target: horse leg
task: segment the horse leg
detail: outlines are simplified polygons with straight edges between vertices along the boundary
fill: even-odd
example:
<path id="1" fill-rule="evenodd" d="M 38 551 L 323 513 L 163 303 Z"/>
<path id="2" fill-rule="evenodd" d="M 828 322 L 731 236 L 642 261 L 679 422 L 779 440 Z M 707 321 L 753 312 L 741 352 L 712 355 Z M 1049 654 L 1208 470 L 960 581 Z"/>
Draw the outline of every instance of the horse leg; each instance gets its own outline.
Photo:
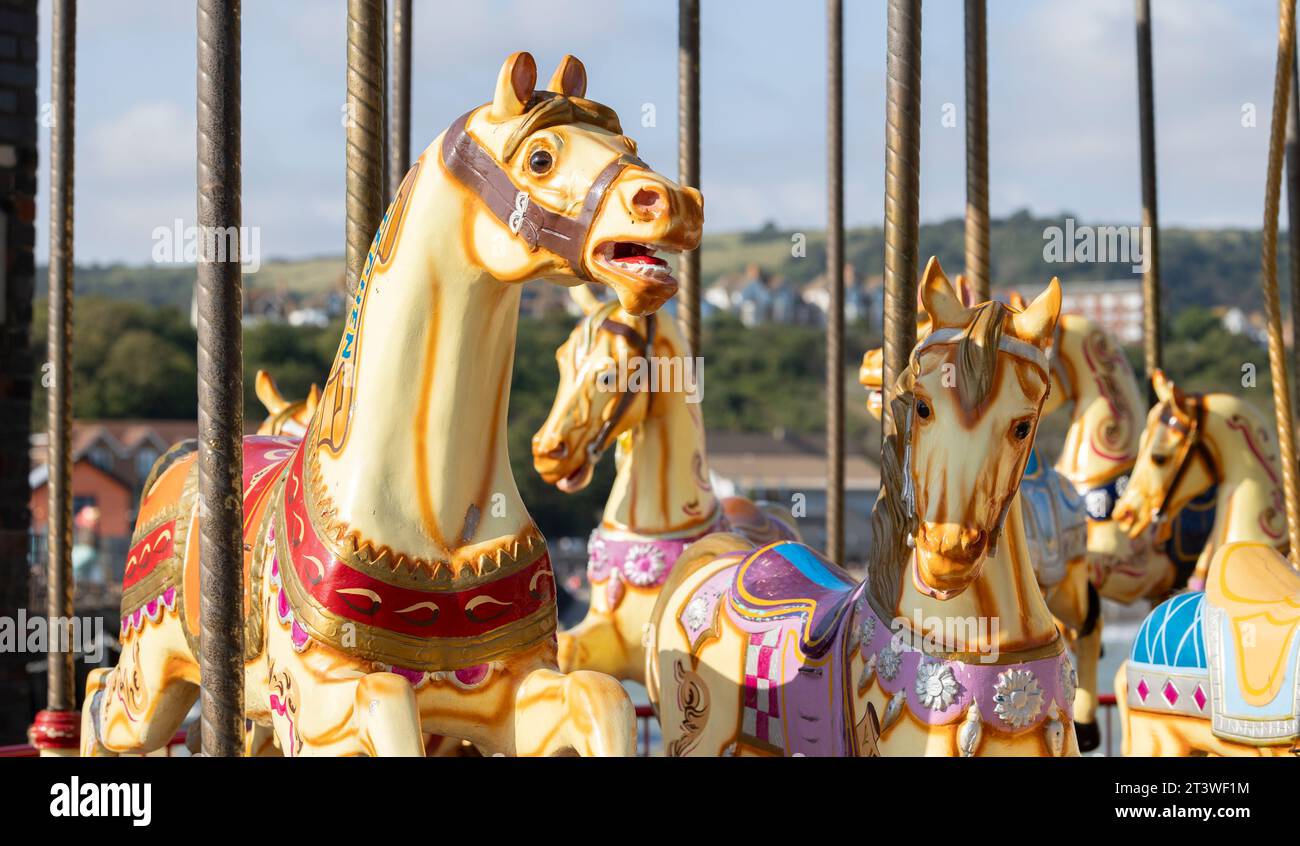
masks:
<path id="1" fill-rule="evenodd" d="M 353 719 L 359 743 L 370 757 L 425 757 L 425 746 L 421 730 L 419 710 L 413 689 L 407 680 L 395 673 L 380 672 L 369 674 L 361 678 L 356 687 Z"/>
<path id="2" fill-rule="evenodd" d="M 187 654 L 183 660 L 167 642 L 169 637 L 183 642 L 178 618 L 171 615 L 146 632 L 140 632 L 127 644 L 115 668 L 96 670 L 89 676 L 83 710 L 81 752 L 83 756 L 108 756 L 125 753 L 146 754 L 167 746 L 173 738 L 198 695 L 196 668 Z"/>
<path id="3" fill-rule="evenodd" d="M 636 721 L 634 708 L 626 692 L 616 680 L 602 673 L 579 671 L 567 674 L 548 669 L 538 669 L 528 673 L 516 691 L 514 715 L 515 750 L 517 755 L 542 757 L 572 752 L 584 757 L 630 757 L 636 755 Z"/>
<path id="4" fill-rule="evenodd" d="M 624 677 L 629 663 L 628 651 L 613 616 L 591 609 L 579 624 L 568 630 L 558 633 L 557 661 L 560 672 L 569 673 L 578 670 L 591 670 L 618 677 Z"/>
<path id="5" fill-rule="evenodd" d="M 1089 581 L 1087 564 L 1082 559 L 1071 563 L 1066 579 L 1053 593 L 1052 611 L 1060 619 L 1066 619 L 1070 632 L 1069 642 L 1077 670 L 1077 690 L 1073 710 L 1073 717 L 1080 752 L 1092 751 L 1100 745 L 1100 733 L 1096 723 L 1097 691 L 1097 669 L 1100 658 L 1102 629 L 1100 597 Z"/>

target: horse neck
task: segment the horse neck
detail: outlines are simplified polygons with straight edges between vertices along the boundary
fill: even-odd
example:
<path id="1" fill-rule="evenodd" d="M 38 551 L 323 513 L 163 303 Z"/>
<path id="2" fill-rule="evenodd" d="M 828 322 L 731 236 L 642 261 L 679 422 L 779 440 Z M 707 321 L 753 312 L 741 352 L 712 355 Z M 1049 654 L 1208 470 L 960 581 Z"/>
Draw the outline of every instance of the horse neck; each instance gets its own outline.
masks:
<path id="1" fill-rule="evenodd" d="M 1056 354 L 1061 368 L 1068 374 L 1070 395 L 1064 401 L 1072 406 L 1072 419 L 1055 468 L 1078 488 L 1101 485 L 1131 468 L 1136 459 L 1142 424 L 1139 411 L 1143 406 L 1136 379 L 1127 361 L 1102 332 L 1085 319 L 1067 314 Z"/>
<path id="2" fill-rule="evenodd" d="M 644 535 L 654 535 L 685 531 L 707 525 L 716 517 L 718 502 L 711 488 L 705 448 L 705 435 L 699 404 L 689 402 L 685 391 L 661 391 L 650 394 L 650 407 L 644 419 L 620 438 L 616 458 L 617 473 L 603 516 L 602 526 Z"/>
<path id="3" fill-rule="evenodd" d="M 915 585 L 910 564 L 902 576 L 902 588 L 895 612 L 911 630 L 936 631 L 939 635 L 956 630 L 965 634 L 966 643 L 952 644 L 954 651 L 1004 655 L 1043 647 L 1053 642 L 1058 634 L 1035 577 L 1024 534 L 1020 500 L 1018 492 L 1009 509 L 997 549 L 986 560 L 980 574 L 968 588 L 954 598 L 939 600 L 922 593 Z M 941 635 L 936 642 L 945 641 Z"/>
<path id="4" fill-rule="evenodd" d="M 495 553 L 536 532 L 518 493 L 507 455 L 506 422 L 521 286 L 496 281 L 470 258 L 464 242 L 466 205 L 440 164 L 437 141 L 421 156 L 419 174 L 404 214 L 395 250 L 386 264 L 375 264 L 358 304 L 360 327 L 352 350 L 341 347 L 330 381 L 337 383 L 345 352 L 353 356 L 351 412 L 339 450 L 312 444 L 319 467 L 319 484 L 344 531 L 413 559 L 454 563 Z M 317 411 L 317 423 L 330 420 L 330 408 L 339 408 L 339 383 L 328 387 Z"/>
<path id="5" fill-rule="evenodd" d="M 1206 408 L 1203 438 L 1213 458 L 1218 476 L 1216 533 L 1224 542 L 1254 540 L 1275 544 L 1285 540 L 1286 532 L 1282 504 L 1282 486 L 1279 460 L 1272 428 L 1251 404 L 1227 394 L 1210 394 L 1205 399 Z"/>

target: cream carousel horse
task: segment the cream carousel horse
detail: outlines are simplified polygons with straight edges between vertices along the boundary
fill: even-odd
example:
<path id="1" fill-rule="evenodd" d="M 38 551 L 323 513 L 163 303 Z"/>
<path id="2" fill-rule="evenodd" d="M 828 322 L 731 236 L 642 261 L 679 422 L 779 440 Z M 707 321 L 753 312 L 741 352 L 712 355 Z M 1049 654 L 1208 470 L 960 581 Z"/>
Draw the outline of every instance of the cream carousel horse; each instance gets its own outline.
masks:
<path id="1" fill-rule="evenodd" d="M 882 486 L 872 517 L 873 539 L 866 582 L 856 584 L 846 573 L 802 544 L 783 542 L 758 547 L 731 533 L 709 536 L 686 549 L 660 596 L 651 619 L 647 677 L 658 707 L 668 754 L 941 755 L 1072 755 L 1078 752 L 1072 726 L 1073 670 L 1027 559 L 1018 489 L 1049 382 L 1047 356 L 1061 300 L 1057 282 L 1022 312 L 992 301 L 968 310 L 955 296 L 934 259 L 926 268 L 922 297 L 936 328 L 913 350 L 910 367 L 899 377 L 894 418 L 902 424 L 882 451 Z"/>
<path id="2" fill-rule="evenodd" d="M 272 728 L 285 755 L 422 755 L 426 734 L 464 738 L 488 754 L 628 755 L 635 751 L 635 716 L 619 682 L 601 673 L 556 671 L 554 581 L 546 546 L 517 494 L 506 451 L 505 424 L 521 283 L 540 278 L 609 284 L 632 314 L 652 312 L 676 291 L 676 283 L 653 251 L 690 249 L 699 244 L 702 198 L 648 169 L 608 108 L 583 98 L 587 75 L 578 60 L 566 56 L 545 91 L 537 90 L 533 57 L 517 52 L 502 66 L 493 102 L 458 119 L 412 166 L 375 237 L 329 378 L 303 440 L 250 436 L 244 441 L 246 717 Z M 173 447 L 156 465 L 146 485 L 124 583 L 121 659 L 115 669 L 92 672 L 83 713 L 82 750 L 85 755 L 151 750 L 168 741 L 196 696 L 199 601 L 195 445 Z"/>
<path id="3" fill-rule="evenodd" d="M 674 320 L 631 316 L 614 302 L 602 303 L 585 285 L 569 288 L 585 315 L 556 355 L 562 377 L 550 414 L 533 439 L 534 466 L 545 481 L 570 494 L 587 486 L 598 459 L 610 445 L 617 443 L 617 475 L 600 524 L 588 542 L 588 579 L 592 590 L 588 614 L 574 629 L 558 633 L 560 670 L 594 669 L 622 679 L 644 682 L 643 631 L 660 589 L 684 547 L 712 532 L 734 531 L 757 543 L 799 538 L 791 524 L 742 497 L 717 498 L 711 486 L 698 393 L 700 374 L 692 372 L 691 359 Z"/>
<path id="4" fill-rule="evenodd" d="M 255 391 L 258 398 L 267 410 L 268 415 L 259 426 L 257 435 L 279 435 L 298 438 L 304 437 L 320 400 L 320 390 L 316 384 L 312 385 L 308 395 L 304 400 L 290 401 L 283 396 L 275 380 L 268 371 L 258 370 L 255 377 Z"/>
<path id="5" fill-rule="evenodd" d="M 1300 580 L 1282 558 L 1288 546 L 1280 467 L 1271 422 L 1250 402 L 1228 394 L 1186 394 L 1157 369 L 1152 380 L 1159 402 L 1149 415 L 1134 473 L 1115 507 L 1115 519 L 1134 536 L 1153 527 L 1158 541 L 1170 532 L 1175 519 L 1213 493 L 1213 524 L 1196 566 L 1198 576 L 1205 573 L 1205 590 L 1176 596 L 1155 609 L 1141 627 L 1126 664 L 1116 674 L 1116 693 L 1124 708 L 1125 750 L 1135 755 L 1256 754 L 1277 754 L 1296 739 L 1300 716 L 1300 687 L 1296 682 L 1297 625 L 1300 621 Z"/>

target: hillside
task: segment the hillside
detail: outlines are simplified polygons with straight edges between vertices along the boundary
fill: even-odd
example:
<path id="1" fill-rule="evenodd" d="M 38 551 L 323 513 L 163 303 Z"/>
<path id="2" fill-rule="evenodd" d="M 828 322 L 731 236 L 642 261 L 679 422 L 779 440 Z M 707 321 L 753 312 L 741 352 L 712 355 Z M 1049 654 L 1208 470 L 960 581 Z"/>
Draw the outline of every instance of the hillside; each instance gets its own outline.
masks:
<path id="1" fill-rule="evenodd" d="M 1260 234 L 1255 230 L 1167 228 L 1161 231 L 1161 273 L 1167 301 L 1175 311 L 1187 306 L 1239 305 L 1248 311 L 1263 307 L 1259 290 Z M 1134 275 L 1129 263 L 1048 263 L 1044 260 L 1045 232 L 1050 226 L 1064 227 L 1064 218 L 1037 218 L 1024 211 L 992 223 L 993 278 L 996 285 L 1038 286 L 1055 274 L 1067 285 L 1076 281 L 1124 278 Z M 722 274 L 739 271 L 751 262 L 800 282 L 810 281 L 825 269 L 825 233 L 808 230 L 804 255 L 795 257 L 792 240 L 801 231 L 767 226 L 753 232 L 708 235 L 702 247 L 702 267 L 706 286 Z M 76 268 L 76 294 L 173 306 L 188 314 L 194 275 L 192 265 L 143 266 L 107 265 Z M 257 273 L 246 276 L 246 285 L 256 290 L 322 291 L 342 284 L 342 257 L 326 257 L 302 260 L 267 260 Z M 963 253 L 963 222 L 959 219 L 921 226 L 920 256 L 938 255 L 945 268 L 960 270 Z M 883 234 L 879 226 L 847 231 L 845 255 L 865 276 L 879 275 L 884 264 Z M 1285 238 L 1282 245 L 1282 279 L 1289 271 Z M 44 279 L 45 269 L 39 268 L 38 279 Z"/>

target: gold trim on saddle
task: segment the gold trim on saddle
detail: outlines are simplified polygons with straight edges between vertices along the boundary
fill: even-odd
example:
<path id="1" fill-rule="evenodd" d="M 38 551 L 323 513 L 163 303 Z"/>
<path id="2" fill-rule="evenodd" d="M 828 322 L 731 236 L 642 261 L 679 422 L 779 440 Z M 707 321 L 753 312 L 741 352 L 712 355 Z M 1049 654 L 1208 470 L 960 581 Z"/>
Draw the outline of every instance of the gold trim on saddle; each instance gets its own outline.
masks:
<path id="1" fill-rule="evenodd" d="M 196 461 L 189 469 L 183 483 L 181 495 L 176 502 L 165 507 L 156 518 L 134 532 L 131 541 L 133 547 L 148 535 L 167 523 L 174 521 L 172 532 L 172 553 L 163 561 L 158 563 L 152 572 L 139 582 L 123 590 L 120 606 L 121 616 L 125 617 L 160 595 L 169 587 L 175 587 L 178 593 L 176 610 L 183 615 L 182 569 L 187 549 L 187 541 L 194 508 L 197 501 L 198 469 Z"/>

